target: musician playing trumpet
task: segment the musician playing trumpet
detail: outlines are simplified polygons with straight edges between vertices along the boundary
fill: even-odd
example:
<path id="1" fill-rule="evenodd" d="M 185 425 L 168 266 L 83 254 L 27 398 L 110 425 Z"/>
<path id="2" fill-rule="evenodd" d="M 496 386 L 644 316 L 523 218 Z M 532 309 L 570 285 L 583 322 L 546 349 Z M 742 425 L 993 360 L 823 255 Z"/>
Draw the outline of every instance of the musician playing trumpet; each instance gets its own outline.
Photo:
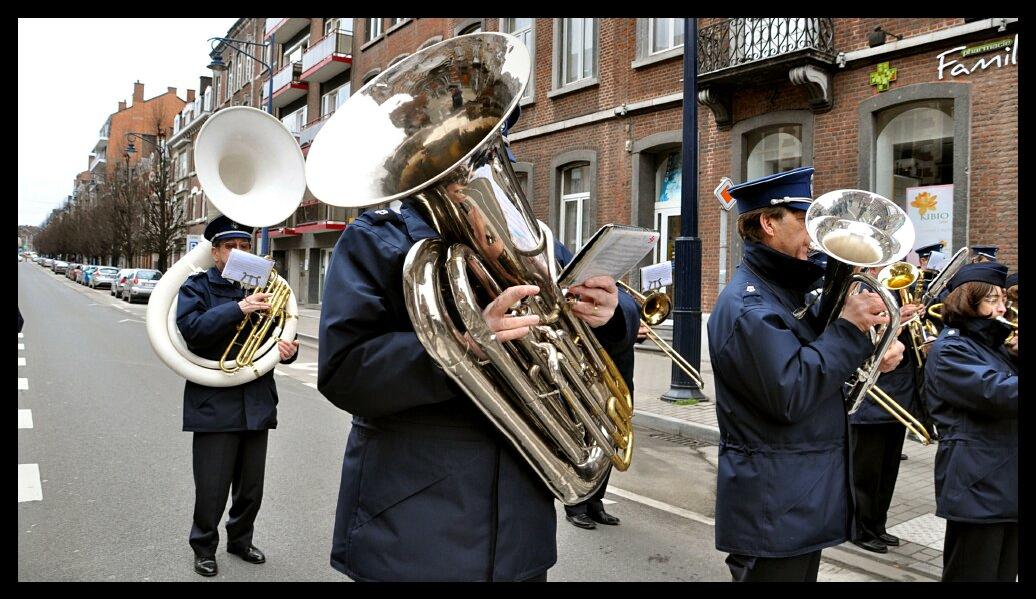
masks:
<path id="1" fill-rule="evenodd" d="M 254 522 L 262 502 L 268 430 L 276 428 L 278 399 L 273 370 L 254 380 L 238 386 L 214 388 L 186 380 L 184 391 L 183 430 L 193 432 L 193 468 L 195 484 L 195 504 L 189 542 L 195 554 L 195 571 L 202 576 L 216 576 L 218 568 L 215 555 L 219 540 L 218 526 L 232 488 L 233 498 L 227 522 L 227 551 L 250 563 L 265 563 L 265 556 L 253 543 Z M 270 308 L 267 292 L 247 295 L 242 286 L 223 278 L 221 274 L 233 250 L 250 251 L 253 228 L 240 225 L 221 215 L 208 224 L 203 236 L 212 243 L 213 268 L 186 279 L 179 292 L 176 318 L 177 326 L 189 350 L 204 359 L 219 360 L 235 335 L 238 325 L 247 315 Z M 298 341 L 277 341 L 282 364 L 292 363 L 296 357 Z"/>
<path id="2" fill-rule="evenodd" d="M 807 259 L 811 242 L 803 219 L 811 201 L 813 167 L 804 167 L 743 183 L 730 189 L 739 209 L 738 230 L 745 242 L 744 260 L 720 295 L 708 322 L 708 341 L 715 382 L 720 438 L 716 507 L 716 548 L 729 554 L 726 561 L 734 581 L 817 581 L 821 549 L 847 541 L 853 508 L 850 501 L 846 406 L 843 397 L 843 383 L 875 350 L 868 330 L 889 321 L 878 295 L 867 291 L 848 296 L 840 313 L 827 328 L 811 311 L 799 320 L 793 315 L 824 270 Z M 890 371 L 902 361 L 904 345 L 896 340 L 881 362 L 881 371 Z"/>
<path id="3" fill-rule="evenodd" d="M 926 363 L 923 397 L 941 435 L 935 462 L 936 515 L 946 519 L 942 581 L 1014 581 L 1018 573 L 1018 422 L 1019 382 L 1017 356 L 1018 335 L 1004 345 L 1013 328 L 1003 320 L 1007 268 L 995 261 L 964 265 L 950 281 L 942 313 L 946 325 L 930 350 Z"/>

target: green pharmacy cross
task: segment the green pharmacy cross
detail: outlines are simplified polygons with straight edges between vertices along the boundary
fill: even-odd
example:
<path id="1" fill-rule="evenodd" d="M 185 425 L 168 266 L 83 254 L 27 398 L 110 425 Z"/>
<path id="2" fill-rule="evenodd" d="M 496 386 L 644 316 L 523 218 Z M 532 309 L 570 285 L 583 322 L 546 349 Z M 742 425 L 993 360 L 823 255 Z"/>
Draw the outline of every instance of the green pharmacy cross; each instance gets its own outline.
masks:
<path id="1" fill-rule="evenodd" d="M 897 69 L 893 68 L 889 68 L 889 62 L 882 62 L 877 65 L 876 71 L 869 74 L 870 85 L 877 85 L 877 92 L 883 92 L 889 89 L 891 82 L 896 80 Z"/>

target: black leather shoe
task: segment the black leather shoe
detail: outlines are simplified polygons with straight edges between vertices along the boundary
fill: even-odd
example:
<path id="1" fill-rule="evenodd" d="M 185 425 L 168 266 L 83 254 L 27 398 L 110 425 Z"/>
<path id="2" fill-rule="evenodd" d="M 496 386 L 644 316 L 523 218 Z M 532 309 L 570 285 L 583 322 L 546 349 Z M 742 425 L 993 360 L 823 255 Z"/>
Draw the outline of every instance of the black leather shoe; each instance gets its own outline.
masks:
<path id="1" fill-rule="evenodd" d="M 609 514 L 603 510 L 599 512 L 590 511 L 588 514 L 592 520 L 598 523 L 606 525 L 617 525 L 621 522 L 619 518 Z"/>
<path id="2" fill-rule="evenodd" d="M 901 453 L 900 460 L 903 461 L 908 459 L 908 458 L 907 454 L 903 453 Z"/>
<path id="3" fill-rule="evenodd" d="M 257 564 L 263 564 L 266 560 L 264 554 L 257 548 L 253 545 L 250 545 L 247 550 L 241 551 L 235 550 L 228 548 L 228 553 L 236 555 L 246 562 Z"/>
<path id="4" fill-rule="evenodd" d="M 575 526 L 584 529 L 595 529 L 596 525 L 589 515 L 585 514 L 578 514 L 576 515 L 567 515 L 565 518 Z"/>
<path id="5" fill-rule="evenodd" d="M 900 546 L 900 539 L 893 535 L 887 533 L 883 533 L 878 535 L 878 539 L 882 542 L 889 546 Z"/>
<path id="6" fill-rule="evenodd" d="M 217 563 L 214 557 L 196 556 L 194 567 L 194 570 L 199 574 L 203 576 L 209 577 L 217 575 L 218 571 Z"/>
<path id="7" fill-rule="evenodd" d="M 877 553 L 888 553 L 887 545 L 878 539 L 869 539 L 871 540 L 859 541 L 853 540 L 852 542 L 856 545 L 866 550 Z"/>

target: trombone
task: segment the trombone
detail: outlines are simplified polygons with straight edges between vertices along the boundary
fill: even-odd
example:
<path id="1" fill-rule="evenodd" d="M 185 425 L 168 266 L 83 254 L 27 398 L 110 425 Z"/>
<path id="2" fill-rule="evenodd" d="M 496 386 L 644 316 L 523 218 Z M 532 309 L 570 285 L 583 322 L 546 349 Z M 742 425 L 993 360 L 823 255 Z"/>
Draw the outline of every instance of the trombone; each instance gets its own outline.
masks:
<path id="1" fill-rule="evenodd" d="M 671 346 L 662 339 L 652 328 L 664 321 L 669 315 L 672 309 L 672 302 L 666 294 L 656 290 L 645 295 L 637 291 L 622 281 L 617 281 L 616 284 L 626 290 L 636 301 L 640 306 L 641 321 L 647 326 L 647 335 L 685 374 L 695 382 L 699 389 L 704 390 L 704 381 L 696 369 Z"/>
<path id="2" fill-rule="evenodd" d="M 902 424 L 924 445 L 931 445 L 931 437 L 926 428 L 912 415 L 901 405 L 889 396 L 881 389 L 876 384 L 868 389 L 868 395 L 871 399 L 895 418 Z"/>

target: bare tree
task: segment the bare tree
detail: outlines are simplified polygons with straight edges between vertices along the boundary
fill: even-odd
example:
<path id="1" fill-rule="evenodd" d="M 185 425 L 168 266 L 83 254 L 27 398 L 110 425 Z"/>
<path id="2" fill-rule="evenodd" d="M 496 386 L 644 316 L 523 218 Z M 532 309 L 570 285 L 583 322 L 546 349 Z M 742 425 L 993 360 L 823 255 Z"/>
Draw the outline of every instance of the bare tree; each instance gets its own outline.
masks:
<path id="1" fill-rule="evenodd" d="M 186 226 L 184 214 L 169 191 L 171 162 L 166 144 L 166 137 L 171 131 L 163 128 L 163 123 L 166 119 L 156 108 L 150 115 L 150 129 L 158 132 L 153 143 L 147 135 L 145 146 L 142 150 L 149 151 L 147 165 L 141 164 L 138 190 L 141 196 L 142 217 L 141 250 L 156 254 L 158 258 L 156 268 L 162 271 L 167 269 L 170 255 L 175 252 L 177 243 L 181 240 Z"/>

